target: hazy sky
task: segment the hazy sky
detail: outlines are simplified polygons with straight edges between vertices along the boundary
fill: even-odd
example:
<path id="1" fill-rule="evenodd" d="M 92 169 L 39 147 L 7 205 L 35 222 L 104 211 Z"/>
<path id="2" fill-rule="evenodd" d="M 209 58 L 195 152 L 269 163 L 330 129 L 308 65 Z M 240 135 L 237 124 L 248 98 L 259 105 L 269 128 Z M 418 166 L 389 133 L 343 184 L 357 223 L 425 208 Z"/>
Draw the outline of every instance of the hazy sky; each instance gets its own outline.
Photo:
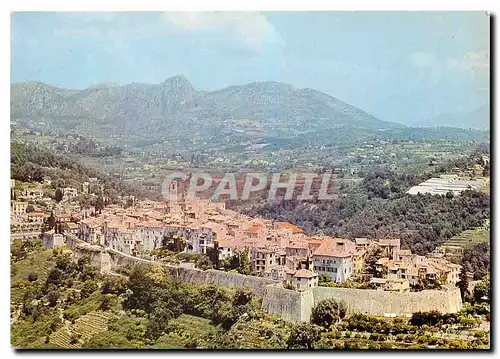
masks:
<path id="1" fill-rule="evenodd" d="M 173 75 L 182 74 L 199 90 L 216 90 L 227 86 L 259 81 L 280 81 L 302 88 L 315 88 L 361 108 L 384 120 L 409 123 L 443 112 L 465 111 L 489 103 L 489 20 L 486 14 L 478 12 L 418 13 L 319 12 L 231 13 L 132 13 L 16 13 L 12 15 L 12 61 L 11 82 L 40 81 L 67 88 L 82 88 L 102 82 L 114 82 L 121 84 L 136 82 L 158 83 Z"/>

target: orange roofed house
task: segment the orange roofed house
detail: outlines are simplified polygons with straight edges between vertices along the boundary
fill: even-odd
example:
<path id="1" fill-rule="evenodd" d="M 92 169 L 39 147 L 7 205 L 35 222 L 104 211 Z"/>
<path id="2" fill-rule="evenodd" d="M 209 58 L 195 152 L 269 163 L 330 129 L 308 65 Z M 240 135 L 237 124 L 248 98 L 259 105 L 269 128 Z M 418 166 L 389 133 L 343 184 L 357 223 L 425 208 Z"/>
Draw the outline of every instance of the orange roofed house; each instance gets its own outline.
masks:
<path id="1" fill-rule="evenodd" d="M 344 282 L 351 278 L 355 273 L 355 266 L 353 257 L 355 256 L 357 252 L 355 243 L 346 239 L 327 237 L 323 237 L 321 243 L 313 252 L 314 270 L 319 274 L 328 276 L 335 282 Z"/>

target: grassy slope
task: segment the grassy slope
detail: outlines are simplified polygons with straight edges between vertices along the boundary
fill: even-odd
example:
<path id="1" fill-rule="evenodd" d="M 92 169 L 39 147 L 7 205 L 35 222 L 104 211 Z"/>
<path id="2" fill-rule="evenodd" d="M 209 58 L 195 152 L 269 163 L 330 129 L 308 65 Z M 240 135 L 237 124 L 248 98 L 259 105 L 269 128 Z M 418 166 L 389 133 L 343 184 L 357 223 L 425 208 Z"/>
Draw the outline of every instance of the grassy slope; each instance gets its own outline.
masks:
<path id="1" fill-rule="evenodd" d="M 17 284 L 23 281 L 27 281 L 30 273 L 35 273 L 38 277 L 38 282 L 43 283 L 46 279 L 50 270 L 54 265 L 54 263 L 50 261 L 52 254 L 52 250 L 42 250 L 29 254 L 26 258 L 16 262 L 11 265 L 11 301 L 18 303 L 21 301 L 24 290 L 24 287 L 16 287 Z"/>

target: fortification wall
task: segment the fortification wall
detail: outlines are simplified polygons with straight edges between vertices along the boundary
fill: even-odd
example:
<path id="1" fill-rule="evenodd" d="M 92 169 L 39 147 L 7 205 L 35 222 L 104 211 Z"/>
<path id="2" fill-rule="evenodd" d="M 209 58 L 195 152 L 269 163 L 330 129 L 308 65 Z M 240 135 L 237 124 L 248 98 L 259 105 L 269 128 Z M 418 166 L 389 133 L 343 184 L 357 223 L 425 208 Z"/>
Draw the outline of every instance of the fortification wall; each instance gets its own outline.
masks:
<path id="1" fill-rule="evenodd" d="M 310 317 L 313 307 L 322 300 L 331 298 L 345 301 L 349 312 L 354 312 L 382 316 L 410 316 L 413 312 L 436 310 L 443 313 L 454 313 L 463 308 L 459 289 L 455 287 L 447 287 L 443 290 L 427 290 L 419 292 L 408 292 L 404 293 L 362 289 L 317 287 L 307 291 L 299 292 L 278 287 L 277 282 L 269 279 L 213 270 L 204 271 L 199 269 L 183 268 L 162 263 L 169 275 L 181 281 L 196 284 L 249 288 L 254 294 L 262 299 L 262 309 L 267 312 L 278 316 L 285 320 L 308 322 Z M 111 266 L 113 270 L 123 266 L 135 265 L 142 263 L 153 265 L 151 261 L 131 256 L 112 250 L 107 250 L 111 255 Z"/>
<path id="2" fill-rule="evenodd" d="M 80 248 L 76 247 L 74 250 L 75 256 L 77 259 L 83 256 L 90 256 L 90 264 L 95 267 L 99 269 L 101 273 L 109 272 L 112 267 L 112 262 L 109 253 L 102 251 L 89 250 L 84 248 Z"/>
<path id="3" fill-rule="evenodd" d="M 202 284 L 220 286 L 247 288 L 252 291 L 253 294 L 261 298 L 265 297 L 266 291 L 266 287 L 271 284 L 276 283 L 276 281 L 258 277 L 242 275 L 237 273 L 231 273 L 215 270 L 207 270 L 205 271 L 198 269 L 185 268 L 168 265 L 164 265 L 169 275 L 182 281 L 194 284 Z"/>
<path id="4" fill-rule="evenodd" d="M 404 292 L 406 293 L 371 290 L 364 290 L 348 288 L 339 288 L 317 287 L 313 288 L 314 306 L 322 300 L 331 298 L 345 301 L 348 308 L 348 312 L 355 312 L 373 315 L 386 316 L 384 315 L 399 316 L 411 315 L 413 312 L 436 310 L 443 313 L 453 313 L 459 311 L 462 307 L 462 305 L 459 288 L 455 288 L 447 290 L 426 290 L 419 292 Z"/>
<path id="5" fill-rule="evenodd" d="M 276 315 L 285 320 L 290 321 L 304 321 L 301 314 L 302 310 L 303 299 L 302 297 L 303 293 L 292 290 L 277 287 L 277 286 L 270 285 L 266 288 L 267 290 L 262 302 L 262 310 L 268 313 Z"/>
<path id="6" fill-rule="evenodd" d="M 232 273 L 215 270 L 209 270 L 205 271 L 193 268 L 184 268 L 166 264 L 158 263 L 165 267 L 168 274 L 175 278 L 188 283 L 235 287 L 245 287 L 251 290 L 258 297 L 263 298 L 266 292 L 266 287 L 270 284 L 276 283 L 276 281 L 259 277 L 242 275 L 237 273 Z M 151 261 L 122 254 L 113 250 L 108 250 L 112 256 L 112 268 L 116 269 L 122 266 L 132 266 L 140 263 L 153 264 Z"/>
<path id="7" fill-rule="evenodd" d="M 120 268 L 120 267 L 133 266 L 137 265 L 141 263 L 151 265 L 155 263 L 152 261 L 124 254 L 118 251 L 108 248 L 107 247 L 106 252 L 110 254 L 111 262 L 111 269 L 116 270 Z"/>

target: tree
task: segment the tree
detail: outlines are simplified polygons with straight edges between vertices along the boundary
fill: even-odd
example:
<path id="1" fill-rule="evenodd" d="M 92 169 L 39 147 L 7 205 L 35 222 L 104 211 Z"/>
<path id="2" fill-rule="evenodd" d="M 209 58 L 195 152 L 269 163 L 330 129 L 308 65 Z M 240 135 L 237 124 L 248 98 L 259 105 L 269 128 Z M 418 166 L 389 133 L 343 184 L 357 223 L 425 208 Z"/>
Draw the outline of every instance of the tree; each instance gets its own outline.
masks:
<path id="1" fill-rule="evenodd" d="M 241 274 L 248 275 L 251 273 L 251 266 L 249 254 L 247 249 L 241 251 L 237 250 L 234 255 L 230 257 L 226 263 L 226 269 L 232 269 L 237 270 L 237 272 Z"/>
<path id="2" fill-rule="evenodd" d="M 101 304 L 100 306 L 101 310 L 105 311 L 111 309 L 117 299 L 117 296 L 114 294 L 103 294 L 101 298 Z"/>
<path id="3" fill-rule="evenodd" d="M 90 256 L 86 254 L 77 259 L 77 267 L 78 271 L 82 272 L 85 266 L 90 264 L 91 260 Z"/>
<path id="4" fill-rule="evenodd" d="M 107 277 L 103 282 L 101 286 L 101 290 L 103 294 L 111 294 L 120 295 L 126 292 L 126 281 L 127 280 L 122 277 Z"/>
<path id="5" fill-rule="evenodd" d="M 312 309 L 311 320 L 312 323 L 321 326 L 328 329 L 331 325 L 336 323 L 341 318 L 345 317 L 346 311 L 346 307 L 345 302 L 340 302 L 334 299 L 328 299 L 321 301 Z"/>
<path id="6" fill-rule="evenodd" d="M 332 278 L 329 276 L 325 274 L 320 274 L 318 280 L 319 283 L 328 283 L 332 282 Z"/>
<path id="7" fill-rule="evenodd" d="M 316 343 L 320 338 L 320 331 L 318 327 L 312 324 L 306 323 L 300 323 L 293 326 L 289 337 L 287 343 L 287 347 L 290 349 L 314 349 Z"/>
<path id="8" fill-rule="evenodd" d="M 179 253 L 184 251 L 185 247 L 186 249 L 187 242 L 185 237 L 181 235 L 181 236 L 175 234 L 170 237 L 166 236 L 163 236 L 161 244 L 162 244 L 162 248 L 167 249 L 167 250 Z"/>
<path id="9" fill-rule="evenodd" d="M 147 267 L 143 265 L 140 265 L 135 267 L 129 275 L 129 281 L 127 285 L 127 295 L 123 304 L 125 309 L 139 309 L 143 310 L 147 313 L 151 312 L 155 300 L 154 293 L 152 289 L 156 287 L 154 280 L 149 276 Z"/>
<path id="10" fill-rule="evenodd" d="M 32 272 L 30 273 L 29 273 L 28 277 L 28 281 L 33 282 L 37 280 L 38 278 L 37 274 Z"/>
<path id="11" fill-rule="evenodd" d="M 124 208 L 128 208 L 132 206 L 134 203 L 133 199 L 131 198 L 127 198 Z"/>
<path id="12" fill-rule="evenodd" d="M 57 304 L 60 294 L 57 290 L 52 290 L 47 293 L 47 299 L 51 307 L 55 307 Z"/>
<path id="13" fill-rule="evenodd" d="M 482 175 L 484 177 L 490 176 L 490 164 L 488 163 L 487 162 L 484 166 L 484 167 Z"/>
<path id="14" fill-rule="evenodd" d="M 93 280 L 97 278 L 99 275 L 99 270 L 95 267 L 91 265 L 85 265 L 80 273 L 80 280 L 83 281 L 88 281 L 89 279 Z"/>
<path id="15" fill-rule="evenodd" d="M 34 206 L 32 204 L 28 204 L 26 208 L 26 213 L 30 213 L 35 211 Z"/>
<path id="16" fill-rule="evenodd" d="M 85 282 L 81 290 L 81 296 L 82 298 L 86 298 L 88 297 L 98 289 L 98 286 L 96 282 L 92 280 L 89 280 Z"/>
<path id="17" fill-rule="evenodd" d="M 366 259 L 366 272 L 373 275 L 375 277 L 380 276 L 379 270 L 378 272 L 377 270 L 376 263 L 381 256 L 382 250 L 378 247 L 376 250 L 368 255 Z"/>
<path id="18" fill-rule="evenodd" d="M 47 278 L 46 281 L 45 286 L 52 284 L 57 286 L 61 286 L 63 284 L 66 277 L 64 272 L 61 269 L 57 268 L 53 268 L 49 273 Z"/>
<path id="19" fill-rule="evenodd" d="M 146 333 L 146 337 L 152 340 L 156 340 L 162 335 L 167 332 L 169 321 L 174 318 L 174 313 L 168 308 L 164 305 L 156 306 L 149 318 Z"/>
<path id="20" fill-rule="evenodd" d="M 66 306 L 68 306 L 77 302 L 81 299 L 80 293 L 74 290 L 70 290 L 72 291 L 69 291 L 66 297 L 65 304 L 66 302 Z"/>
<path id="21" fill-rule="evenodd" d="M 53 210 L 50 215 L 47 219 L 46 219 L 42 228 L 42 232 L 50 231 L 51 230 L 55 227 L 56 223 L 56 221 Z"/>
<path id="22" fill-rule="evenodd" d="M 253 296 L 251 291 L 249 289 L 245 288 L 238 288 L 234 296 L 233 303 L 237 306 L 242 306 L 246 305 L 251 302 Z"/>
<path id="23" fill-rule="evenodd" d="M 101 212 L 104 208 L 105 207 L 104 202 L 102 195 L 99 195 L 97 198 L 95 206 L 95 210 L 99 213 L 101 213 Z"/>
<path id="24" fill-rule="evenodd" d="M 63 198 L 63 193 L 61 189 L 59 188 L 57 188 L 55 192 L 54 199 L 57 202 L 61 202 Z"/>
<path id="25" fill-rule="evenodd" d="M 459 280 L 456 284 L 456 286 L 460 288 L 460 289 L 462 300 L 464 303 L 466 300 L 466 298 L 469 293 L 468 289 L 469 285 L 467 273 L 465 267 L 462 267 L 461 271 L 459 275 Z"/>
<path id="26" fill-rule="evenodd" d="M 460 262 L 459 263 L 469 271 L 473 273 L 474 280 L 478 280 L 484 278 L 490 269 L 490 262 L 491 258 L 490 251 L 490 247 L 489 243 L 479 243 L 475 244 L 469 245 L 464 248 L 464 252 Z"/>
<path id="27" fill-rule="evenodd" d="M 200 269 L 205 270 L 212 269 L 212 263 L 208 256 L 204 255 L 199 255 L 195 260 L 195 266 Z"/>
<path id="28" fill-rule="evenodd" d="M 474 288 L 473 295 L 474 303 L 489 302 L 490 294 L 490 279 L 488 275 L 484 280 L 478 283 Z"/>
<path id="29" fill-rule="evenodd" d="M 218 243 L 216 240 L 214 243 L 214 247 L 212 248 L 208 247 L 206 250 L 206 254 L 210 260 L 213 268 L 218 269 L 220 268 L 219 258 L 219 254 Z"/>

